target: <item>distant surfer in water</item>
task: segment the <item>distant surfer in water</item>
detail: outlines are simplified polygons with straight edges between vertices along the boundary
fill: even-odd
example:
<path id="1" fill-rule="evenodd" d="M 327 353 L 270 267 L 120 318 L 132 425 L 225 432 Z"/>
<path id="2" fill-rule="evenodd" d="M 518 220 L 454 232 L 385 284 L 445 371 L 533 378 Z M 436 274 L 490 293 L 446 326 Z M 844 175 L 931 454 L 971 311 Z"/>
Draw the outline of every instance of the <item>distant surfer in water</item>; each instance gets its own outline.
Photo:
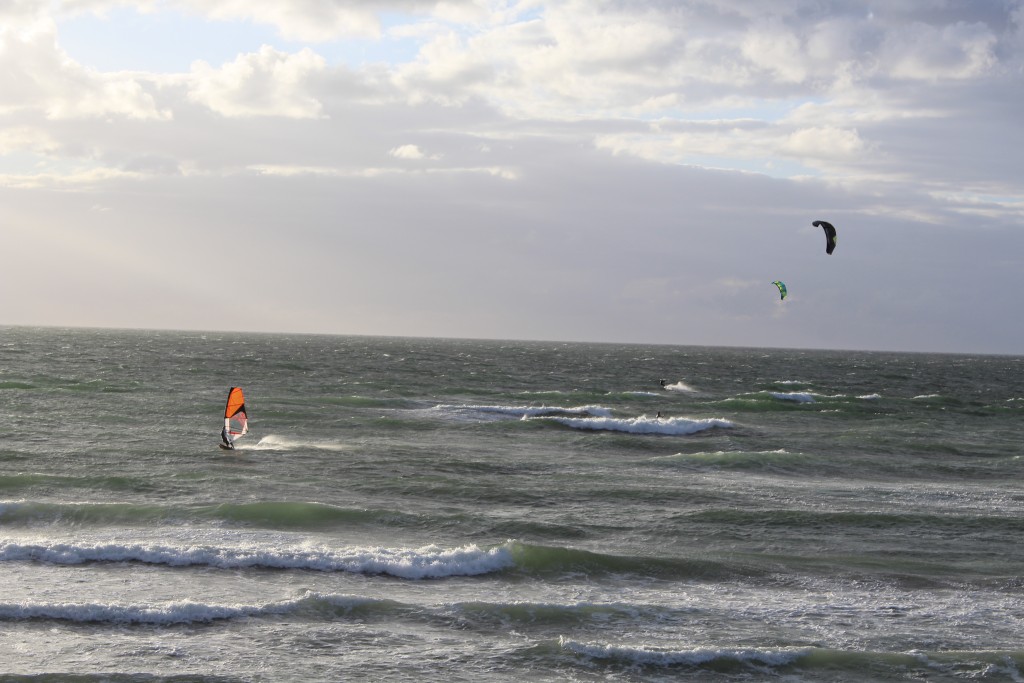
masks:
<path id="1" fill-rule="evenodd" d="M 660 381 L 660 385 L 661 387 L 665 387 L 667 384 L 667 380 L 665 379 L 661 379 Z"/>
<path id="2" fill-rule="evenodd" d="M 229 450 L 234 449 L 233 444 L 227 432 L 227 428 L 223 428 L 221 433 L 222 443 L 222 448 L 229 449 Z"/>

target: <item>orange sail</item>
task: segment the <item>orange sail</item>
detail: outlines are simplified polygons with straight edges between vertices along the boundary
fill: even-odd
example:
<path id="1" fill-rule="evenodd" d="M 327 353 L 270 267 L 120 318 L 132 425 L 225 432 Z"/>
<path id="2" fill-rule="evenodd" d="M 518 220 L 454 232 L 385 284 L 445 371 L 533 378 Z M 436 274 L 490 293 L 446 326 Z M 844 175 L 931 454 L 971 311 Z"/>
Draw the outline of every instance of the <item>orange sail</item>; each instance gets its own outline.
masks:
<path id="1" fill-rule="evenodd" d="M 248 433 L 248 420 L 246 411 L 244 393 L 240 387 L 233 387 L 229 389 L 224 416 L 224 427 L 222 431 L 222 447 L 230 449 L 234 447 L 234 441 Z"/>

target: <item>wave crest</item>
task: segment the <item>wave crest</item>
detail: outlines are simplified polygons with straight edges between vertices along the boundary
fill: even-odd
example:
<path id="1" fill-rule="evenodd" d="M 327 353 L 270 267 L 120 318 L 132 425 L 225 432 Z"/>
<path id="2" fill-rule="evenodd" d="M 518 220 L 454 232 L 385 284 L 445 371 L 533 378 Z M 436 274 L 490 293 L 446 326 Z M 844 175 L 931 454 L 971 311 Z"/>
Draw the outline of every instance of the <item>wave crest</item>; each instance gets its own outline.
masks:
<path id="1" fill-rule="evenodd" d="M 573 418 L 563 417 L 545 418 L 575 429 L 599 431 L 611 431 L 638 434 L 689 435 L 715 428 L 732 428 L 735 424 L 723 418 L 690 419 L 682 417 L 661 418 L 645 416 L 633 418 L 593 417 L 581 418 Z"/>
<path id="2" fill-rule="evenodd" d="M 723 662 L 775 667 L 789 665 L 813 652 L 813 648 L 781 648 L 777 649 L 757 648 L 699 648 L 680 650 L 667 650 L 650 648 L 642 646 L 622 646 L 592 643 L 584 643 L 561 637 L 558 644 L 561 648 L 574 654 L 600 660 L 616 660 L 628 665 L 651 666 L 676 666 L 681 665 L 700 666 Z"/>
<path id="3" fill-rule="evenodd" d="M 434 545 L 417 548 L 349 548 L 336 549 L 306 546 L 278 547 L 253 544 L 231 546 L 99 543 L 64 543 L 48 541 L 25 543 L 6 541 L 0 543 L 0 561 L 26 561 L 45 562 L 60 565 L 78 565 L 91 562 L 134 562 L 175 567 L 208 566 L 223 569 L 261 568 L 389 575 L 405 579 L 436 579 L 457 576 L 472 576 L 502 571 L 514 565 L 508 545 L 485 549 L 473 544 L 456 548 L 444 548 Z"/>

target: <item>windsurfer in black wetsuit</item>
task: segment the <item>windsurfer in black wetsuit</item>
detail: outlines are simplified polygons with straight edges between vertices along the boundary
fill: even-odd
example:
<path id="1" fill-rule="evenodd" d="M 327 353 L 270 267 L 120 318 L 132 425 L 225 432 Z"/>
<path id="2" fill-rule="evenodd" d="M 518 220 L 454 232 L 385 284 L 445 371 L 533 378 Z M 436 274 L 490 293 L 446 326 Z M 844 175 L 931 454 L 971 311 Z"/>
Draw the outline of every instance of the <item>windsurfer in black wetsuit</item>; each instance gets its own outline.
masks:
<path id="1" fill-rule="evenodd" d="M 226 427 L 222 429 L 221 438 L 222 436 L 222 448 L 229 449 L 229 450 L 234 448 L 233 444 L 229 437 L 227 431 Z"/>

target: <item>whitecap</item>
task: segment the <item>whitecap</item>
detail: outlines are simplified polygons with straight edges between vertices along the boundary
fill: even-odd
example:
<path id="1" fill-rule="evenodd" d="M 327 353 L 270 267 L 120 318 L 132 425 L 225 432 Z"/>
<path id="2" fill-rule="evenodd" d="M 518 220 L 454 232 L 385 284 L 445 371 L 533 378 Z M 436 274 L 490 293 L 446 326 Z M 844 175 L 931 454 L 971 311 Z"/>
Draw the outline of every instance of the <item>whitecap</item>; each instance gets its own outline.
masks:
<path id="1" fill-rule="evenodd" d="M 310 449 L 336 451 L 346 450 L 349 446 L 335 441 L 322 441 L 272 435 L 266 435 L 253 445 L 237 444 L 236 450 L 245 451 L 249 450 L 270 451 L 291 451 L 301 449 Z"/>
<path id="2" fill-rule="evenodd" d="M 660 418 L 652 418 L 645 415 L 634 418 L 621 418 L 603 417 L 573 418 L 565 417 L 545 418 L 575 429 L 599 431 L 612 431 L 639 434 L 687 435 L 714 428 L 731 428 L 735 424 L 722 418 L 691 419 L 682 417 Z"/>
<path id="3" fill-rule="evenodd" d="M 612 659 L 643 666 L 700 665 L 722 660 L 729 660 L 747 664 L 774 666 L 786 666 L 813 651 L 809 648 L 698 648 L 678 650 L 667 650 L 650 648 L 643 646 L 621 646 L 606 644 L 584 643 L 568 639 L 563 636 L 559 640 L 560 647 L 576 654 L 598 659 Z"/>
<path id="4" fill-rule="evenodd" d="M 535 406 L 511 405 L 454 405 L 443 404 L 435 406 L 435 410 L 465 417 L 505 416 L 525 419 L 534 417 L 553 416 L 579 416 L 583 417 L 592 416 L 610 416 L 612 411 L 608 408 L 597 405 L 591 405 L 564 407 L 547 405 Z"/>
<path id="5" fill-rule="evenodd" d="M 455 548 L 447 548 L 431 545 L 415 548 L 329 548 L 303 544 L 299 546 L 252 543 L 233 545 L 177 545 L 134 543 L 65 543 L 43 540 L 30 543 L 0 542 L 0 561 L 28 561 L 45 562 L 57 565 L 79 565 L 90 562 L 132 562 L 179 567 L 190 566 L 208 566 L 223 569 L 262 568 L 307 570 L 372 574 L 383 574 L 405 579 L 432 579 L 456 576 L 474 576 L 500 571 L 511 567 L 514 563 L 508 544 L 489 549 L 483 549 L 474 544 Z"/>

